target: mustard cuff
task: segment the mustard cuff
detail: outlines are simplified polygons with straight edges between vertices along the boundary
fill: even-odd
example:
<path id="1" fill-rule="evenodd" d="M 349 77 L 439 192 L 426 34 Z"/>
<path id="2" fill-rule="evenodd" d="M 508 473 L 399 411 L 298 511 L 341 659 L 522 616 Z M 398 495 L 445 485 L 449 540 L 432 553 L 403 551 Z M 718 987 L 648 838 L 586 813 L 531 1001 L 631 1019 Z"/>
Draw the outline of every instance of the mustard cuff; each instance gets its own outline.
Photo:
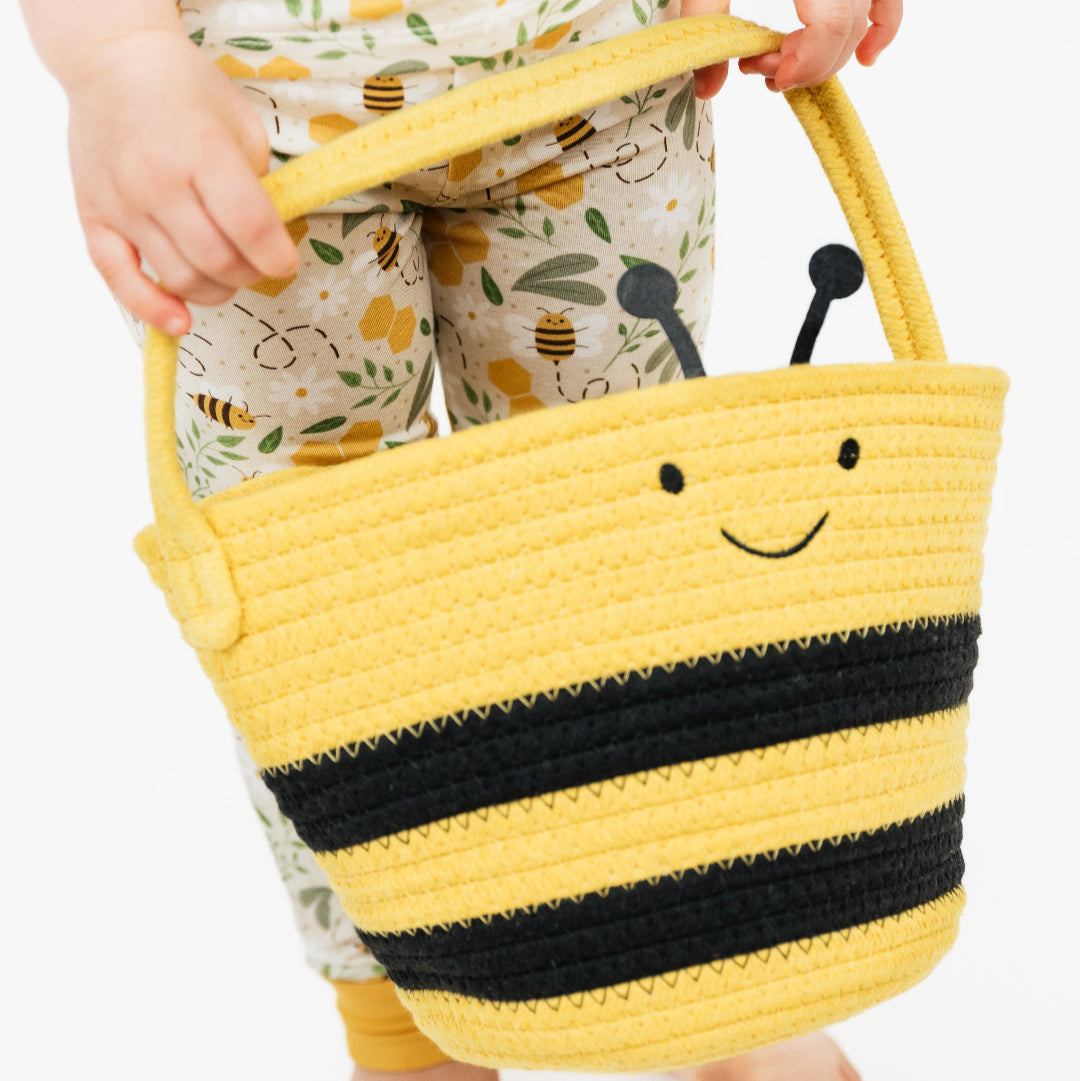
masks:
<path id="1" fill-rule="evenodd" d="M 401 1003 L 390 980 L 385 977 L 362 982 L 330 980 L 337 993 L 337 1006 L 345 1025 L 348 1050 L 351 1058 L 358 1065 L 380 1071 L 408 1071 L 451 1061 L 451 1057 L 416 1028 L 412 1015 Z"/>

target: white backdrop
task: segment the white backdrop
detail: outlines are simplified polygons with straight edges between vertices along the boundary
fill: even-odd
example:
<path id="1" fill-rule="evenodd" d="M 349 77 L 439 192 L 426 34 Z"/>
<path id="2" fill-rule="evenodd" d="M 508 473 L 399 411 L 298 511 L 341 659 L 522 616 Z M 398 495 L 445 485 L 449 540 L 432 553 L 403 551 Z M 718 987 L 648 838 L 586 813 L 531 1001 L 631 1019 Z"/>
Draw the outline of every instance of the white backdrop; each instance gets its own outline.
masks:
<path id="1" fill-rule="evenodd" d="M 165 1081 L 202 1077 L 345 1081 L 350 1070 L 330 987 L 305 968 L 284 891 L 238 775 L 225 715 L 130 545 L 133 534 L 152 518 L 143 455 L 140 359 L 85 251 L 66 168 L 64 95 L 35 59 L 16 10 L 5 8 L 9 38 L 0 70 L 4 107 L 2 357 L 8 466 L 3 531 L 3 744 L 0 773 L 3 822 L 0 1076 L 21 1080 L 82 1076 Z M 1072 1032 L 1078 1005 L 1073 840 L 1079 712 L 1075 697 L 1077 592 L 1077 296 L 1076 122 L 1068 86 L 1080 24 L 1067 0 L 1043 0 L 1036 25 L 1027 11 L 992 0 L 979 4 L 911 2 L 899 39 L 871 72 L 850 66 L 844 79 L 879 153 L 919 256 L 954 361 L 1003 367 L 1013 379 L 985 558 L 982 649 L 972 704 L 965 827 L 968 903 L 958 943 L 929 980 L 903 995 L 833 1029 L 867 1081 L 1063 1079 L 1078 1076 Z M 717 103 L 719 196 L 716 301 L 706 366 L 708 374 L 785 365 L 811 294 L 805 263 L 817 245 L 849 238 L 820 171 L 782 99 L 736 73 Z M 885 359 L 886 347 L 866 288 L 829 314 L 814 362 Z M 736 13 L 784 28 L 796 26 L 790 0 L 735 0 Z"/>

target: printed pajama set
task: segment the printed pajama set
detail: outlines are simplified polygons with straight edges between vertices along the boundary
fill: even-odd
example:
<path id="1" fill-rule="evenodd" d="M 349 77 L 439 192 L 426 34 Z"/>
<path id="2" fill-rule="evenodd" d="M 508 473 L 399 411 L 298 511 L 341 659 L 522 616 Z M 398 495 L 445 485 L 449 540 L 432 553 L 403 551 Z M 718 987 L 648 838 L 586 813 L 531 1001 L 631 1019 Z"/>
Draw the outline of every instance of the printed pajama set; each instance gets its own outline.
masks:
<path id="1" fill-rule="evenodd" d="M 429 410 L 434 365 L 438 364 L 453 430 L 684 377 L 657 321 L 630 317 L 615 299 L 617 278 L 636 261 L 649 260 L 670 269 L 679 284 L 677 307 L 701 349 L 712 287 L 715 165 L 710 109 L 695 99 L 689 73 L 336 202 L 289 225 L 303 262 L 293 278 L 260 280 L 217 308 L 192 306 L 193 330 L 181 340 L 176 399 L 177 453 L 194 499 L 202 498 L 254 476 L 300 464 L 330 465 L 439 434 Z M 677 0 L 201 0 L 180 4 L 183 26 L 193 41 L 234 80 L 263 120 L 270 139 L 272 167 L 379 117 L 467 83 L 678 16 Z M 416 1069 L 447 1057 L 414 1027 L 380 966 L 361 943 L 311 854 L 284 817 L 237 738 L 245 781 L 291 896 L 310 965 L 335 984 L 353 1059 L 376 1070 Z M 140 345 L 144 328 L 124 312 Z"/>

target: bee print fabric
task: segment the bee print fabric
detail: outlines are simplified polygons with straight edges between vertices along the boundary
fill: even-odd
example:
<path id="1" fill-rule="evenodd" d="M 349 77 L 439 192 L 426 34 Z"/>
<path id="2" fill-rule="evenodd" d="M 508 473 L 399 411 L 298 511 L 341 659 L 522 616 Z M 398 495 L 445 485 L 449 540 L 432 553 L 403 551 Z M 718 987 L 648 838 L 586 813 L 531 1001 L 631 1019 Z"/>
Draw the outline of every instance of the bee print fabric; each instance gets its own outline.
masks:
<path id="1" fill-rule="evenodd" d="M 710 108 L 694 98 L 692 75 L 686 74 L 376 188 L 357 192 L 289 225 L 303 261 L 295 277 L 261 280 L 218 307 L 192 306 L 193 330 L 181 340 L 176 396 L 176 450 L 192 495 L 199 499 L 261 474 L 301 465 L 331 465 L 440 434 L 429 410 L 434 368 L 438 364 L 452 430 L 684 378 L 658 320 L 630 316 L 617 302 L 616 284 L 627 268 L 648 260 L 669 269 L 678 284 L 677 311 L 701 349 L 712 287 L 715 165 Z M 191 40 L 233 78 L 262 119 L 270 137 L 272 168 L 364 123 L 475 80 L 678 16 L 679 0 L 351 0 L 204 1 L 180 11 Z M 359 942 L 315 864 L 252 767 L 243 771 L 293 901 L 311 964 L 334 979 L 366 979 L 384 972 Z M 127 315 L 137 342 L 143 328 Z"/>

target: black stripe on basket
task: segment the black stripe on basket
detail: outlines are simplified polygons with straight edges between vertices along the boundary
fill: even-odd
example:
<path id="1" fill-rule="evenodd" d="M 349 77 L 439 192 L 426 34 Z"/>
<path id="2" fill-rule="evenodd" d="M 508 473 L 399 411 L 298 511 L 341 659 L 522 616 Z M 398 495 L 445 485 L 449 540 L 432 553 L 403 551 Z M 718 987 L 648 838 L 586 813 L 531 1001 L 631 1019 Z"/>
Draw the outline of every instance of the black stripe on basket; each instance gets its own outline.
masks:
<path id="1" fill-rule="evenodd" d="M 333 851 L 472 810 L 673 764 L 732 753 L 852 727 L 895 721 L 962 705 L 970 693 L 980 627 L 978 615 L 909 626 L 878 628 L 803 646 L 796 644 L 680 664 L 670 672 L 660 669 L 556 693 L 490 710 L 486 717 L 469 711 L 460 722 L 440 720 L 436 728 L 342 751 L 336 762 L 325 756 L 284 771 L 266 771 L 264 779 L 305 843 L 316 852 Z"/>
<path id="2" fill-rule="evenodd" d="M 835 844 L 826 840 L 819 850 L 804 846 L 795 855 L 784 849 L 771 859 L 758 855 L 748 864 L 737 860 L 728 870 L 714 864 L 702 875 L 690 870 L 679 880 L 667 875 L 655 885 L 641 883 L 549 907 L 455 925 L 392 935 L 359 934 L 394 984 L 405 989 L 437 989 L 499 1001 L 519 1001 L 596 989 L 741 955 L 890 917 L 943 896 L 958 886 L 965 868 L 960 850 L 963 797 L 933 813 Z"/>

